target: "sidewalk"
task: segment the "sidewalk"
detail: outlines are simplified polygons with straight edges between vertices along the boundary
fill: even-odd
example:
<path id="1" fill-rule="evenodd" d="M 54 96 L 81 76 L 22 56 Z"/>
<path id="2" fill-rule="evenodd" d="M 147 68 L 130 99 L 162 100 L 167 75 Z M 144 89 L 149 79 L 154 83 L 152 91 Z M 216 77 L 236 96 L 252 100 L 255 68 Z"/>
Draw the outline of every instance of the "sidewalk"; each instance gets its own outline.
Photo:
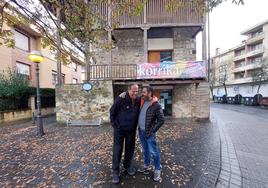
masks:
<path id="1" fill-rule="evenodd" d="M 106 125 L 99 127 L 57 127 L 52 124 L 44 127 L 46 135 L 41 138 L 36 137 L 36 126 L 29 122 L 17 125 L 0 127 L 0 187 L 12 187 L 16 186 L 27 187 L 43 187 L 47 186 L 54 187 L 170 187 L 214 187 L 219 174 L 220 164 L 220 141 L 218 128 L 212 124 L 207 122 L 192 122 L 185 120 L 181 120 L 169 119 L 159 132 L 158 139 L 161 152 L 162 174 L 162 180 L 159 184 L 152 181 L 152 172 L 150 175 L 136 174 L 133 178 L 121 172 L 121 181 L 119 185 L 112 185 L 111 180 L 112 136 L 112 130 L 110 126 Z M 136 167 L 142 160 L 138 138 L 134 164 Z"/>

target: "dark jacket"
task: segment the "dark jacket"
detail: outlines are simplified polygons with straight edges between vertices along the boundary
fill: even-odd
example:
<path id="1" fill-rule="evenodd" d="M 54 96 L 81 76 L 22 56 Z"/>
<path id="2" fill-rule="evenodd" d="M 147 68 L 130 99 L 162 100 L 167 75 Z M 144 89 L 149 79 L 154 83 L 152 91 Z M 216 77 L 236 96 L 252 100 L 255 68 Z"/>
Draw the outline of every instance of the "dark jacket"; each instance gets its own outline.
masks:
<path id="1" fill-rule="evenodd" d="M 140 98 L 136 98 L 136 99 L 133 105 L 132 102 L 132 100 L 129 95 L 128 93 L 127 93 L 125 98 L 117 97 L 115 101 L 110 110 L 110 120 L 111 124 L 114 128 L 118 128 L 122 130 L 135 130 L 137 126 L 139 112 L 140 104 Z"/>
<path id="2" fill-rule="evenodd" d="M 160 104 L 157 101 L 152 103 L 148 108 L 146 112 L 145 125 L 145 133 L 146 137 L 148 137 L 153 133 L 157 132 L 160 127 L 164 124 L 164 116 L 163 111 Z M 141 108 L 143 105 L 143 101 L 141 101 Z"/>

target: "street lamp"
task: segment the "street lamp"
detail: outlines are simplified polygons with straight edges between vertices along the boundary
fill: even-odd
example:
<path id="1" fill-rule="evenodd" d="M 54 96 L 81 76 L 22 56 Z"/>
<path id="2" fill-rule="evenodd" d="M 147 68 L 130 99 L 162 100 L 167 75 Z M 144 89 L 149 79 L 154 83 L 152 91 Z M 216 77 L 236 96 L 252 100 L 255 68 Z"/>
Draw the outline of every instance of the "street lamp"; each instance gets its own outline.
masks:
<path id="1" fill-rule="evenodd" d="M 40 91 L 39 74 L 39 63 L 43 62 L 44 59 L 42 53 L 38 51 L 32 51 L 28 57 L 30 60 L 36 64 L 36 68 L 37 86 L 36 90 L 37 100 L 37 121 L 38 127 L 37 134 L 40 136 L 44 135 L 43 124 L 41 112 L 41 108 Z"/>

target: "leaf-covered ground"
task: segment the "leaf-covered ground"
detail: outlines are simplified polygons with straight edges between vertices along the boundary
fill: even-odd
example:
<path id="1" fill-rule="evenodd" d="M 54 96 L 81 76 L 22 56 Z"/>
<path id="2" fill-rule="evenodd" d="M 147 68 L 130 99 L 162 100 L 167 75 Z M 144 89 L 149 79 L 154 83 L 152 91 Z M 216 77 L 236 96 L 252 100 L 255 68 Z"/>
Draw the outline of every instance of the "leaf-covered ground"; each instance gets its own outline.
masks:
<path id="1" fill-rule="evenodd" d="M 121 174 L 121 182 L 118 186 L 111 183 L 112 135 L 112 128 L 108 125 L 104 125 L 100 127 L 60 127 L 53 124 L 45 125 L 45 134 L 42 138 L 36 137 L 36 126 L 30 122 L 6 126 L 0 126 L 0 187 L 103 187 L 194 187 L 198 182 L 201 175 L 205 173 L 212 145 L 218 140 L 218 136 L 216 128 L 211 124 L 207 122 L 199 122 L 183 120 L 178 120 L 168 119 L 166 123 L 160 130 L 158 134 L 158 141 L 161 152 L 162 176 L 162 180 L 159 184 L 152 181 L 153 172 L 149 175 L 145 175 L 138 173 L 133 177 L 126 175 L 123 171 Z M 142 163 L 142 157 L 140 149 L 139 139 L 137 137 L 134 165 L 136 167 Z"/>

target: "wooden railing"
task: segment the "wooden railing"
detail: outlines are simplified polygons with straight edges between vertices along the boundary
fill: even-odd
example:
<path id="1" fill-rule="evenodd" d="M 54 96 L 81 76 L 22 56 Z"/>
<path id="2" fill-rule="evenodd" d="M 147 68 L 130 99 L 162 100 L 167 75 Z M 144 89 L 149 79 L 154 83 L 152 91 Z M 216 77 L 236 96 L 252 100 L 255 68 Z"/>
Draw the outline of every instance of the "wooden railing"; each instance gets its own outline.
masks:
<path id="1" fill-rule="evenodd" d="M 136 79 L 137 77 L 137 65 L 135 64 L 116 64 L 112 65 L 90 65 L 89 68 L 89 79 L 92 80 L 119 80 Z"/>
<path id="2" fill-rule="evenodd" d="M 185 26 L 183 25 L 199 26 L 203 25 L 205 21 L 203 15 L 204 17 L 204 12 L 201 11 L 191 3 L 187 0 L 178 0 L 179 6 L 173 10 L 167 10 L 167 4 L 170 3 L 170 0 L 148 0 L 146 4 L 145 9 L 138 15 L 131 15 L 131 7 L 122 14 L 118 12 L 119 3 L 117 4 L 113 4 L 113 8 L 112 10 L 114 17 L 113 23 L 119 28 L 134 28 L 141 27 L 146 24 L 152 27 L 171 26 Z M 96 13 L 100 19 L 103 23 L 107 23 L 108 17 L 108 7 L 107 3 L 101 3 L 92 5 Z M 129 0 L 129 2 L 135 3 L 135 0 Z"/>

